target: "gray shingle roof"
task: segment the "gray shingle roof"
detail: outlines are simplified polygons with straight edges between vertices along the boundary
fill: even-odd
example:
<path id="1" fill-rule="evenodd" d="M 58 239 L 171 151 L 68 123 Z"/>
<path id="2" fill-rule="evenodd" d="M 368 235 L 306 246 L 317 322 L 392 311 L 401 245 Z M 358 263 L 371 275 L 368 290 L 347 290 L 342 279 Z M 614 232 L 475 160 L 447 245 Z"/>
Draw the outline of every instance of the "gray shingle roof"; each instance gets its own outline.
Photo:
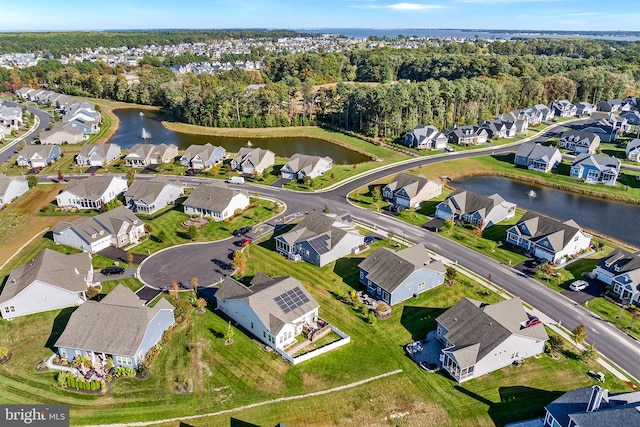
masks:
<path id="1" fill-rule="evenodd" d="M 462 190 L 464 191 L 458 191 L 450 195 L 443 203 L 449 204 L 453 211 L 459 214 L 470 214 L 475 212 L 479 212 L 484 216 L 491 211 L 493 207 L 505 201 L 498 193 L 488 196 L 484 196 L 471 192 Z"/>
<path id="2" fill-rule="evenodd" d="M 410 198 L 413 198 L 422 191 L 425 187 L 430 185 L 435 186 L 441 186 L 441 184 L 435 181 L 433 181 L 421 176 L 417 176 L 405 173 L 401 173 L 395 176 L 393 181 L 386 185 L 387 188 L 394 192 L 400 189 L 404 188 Z"/>
<path id="3" fill-rule="evenodd" d="M 282 239 L 291 245 L 301 241 L 310 241 L 324 236 L 329 237 L 322 240 L 322 245 L 328 251 L 343 238 L 346 233 L 359 234 L 353 225 L 351 217 L 347 215 L 340 217 L 334 217 L 315 212 L 313 212 L 308 215 L 290 231 L 277 236 L 278 239 Z"/>
<path id="4" fill-rule="evenodd" d="M 160 310 L 173 310 L 173 306 L 163 298 L 153 307 L 144 306 L 144 304 L 133 291 L 118 284 L 100 303 L 93 301 L 87 301 L 73 312 L 62 334 L 55 343 L 56 347 L 74 348 L 127 356 L 135 356 L 137 351 L 141 344 L 150 322 Z"/>
<path id="5" fill-rule="evenodd" d="M 134 225 L 140 224 L 142 221 L 138 218 L 127 208 L 123 206 L 119 207 L 92 217 L 86 218 L 80 218 L 70 223 L 63 221 L 58 222 L 52 229 L 53 233 L 60 233 L 69 228 L 73 228 L 77 234 L 90 243 L 102 239 L 108 235 L 116 236 L 129 230 Z"/>
<path id="6" fill-rule="evenodd" d="M 237 164 L 241 165 L 248 161 L 251 164 L 255 167 L 261 165 L 265 156 L 269 153 L 273 154 L 270 150 L 266 150 L 259 148 L 242 147 L 239 151 L 237 155 L 234 160 Z"/>
<path id="7" fill-rule="evenodd" d="M 231 189 L 220 183 L 216 183 L 213 185 L 206 185 L 202 184 L 196 187 L 189 196 L 183 203 L 184 206 L 191 206 L 218 212 L 222 212 L 229 204 L 232 198 L 239 194 L 246 194 L 246 192 Z"/>
<path id="8" fill-rule="evenodd" d="M 50 145 L 28 145 L 20 151 L 19 156 L 27 159 L 31 159 L 36 154 L 46 159 L 52 154 L 50 153 L 58 147 Z"/>
<path id="9" fill-rule="evenodd" d="M 513 334 L 525 336 L 539 340 L 546 340 L 548 337 L 542 324 L 535 325 L 525 329 L 521 325 L 529 319 L 526 314 L 519 298 L 501 301 L 491 305 L 465 298 L 439 316 L 436 321 L 447 329 L 446 339 L 452 343 L 453 347 L 442 350 L 453 354 L 462 369 L 473 365 L 489 353 L 497 346 Z"/>
<path id="10" fill-rule="evenodd" d="M 215 149 L 220 148 L 209 143 L 202 145 L 190 145 L 182 157 L 188 159 L 186 160 L 191 161 L 194 157 L 199 156 L 203 161 L 207 161 L 212 155 Z"/>
<path id="11" fill-rule="evenodd" d="M 121 148 L 115 144 L 87 144 L 83 145 L 79 154 L 80 155 L 85 158 L 89 158 L 93 153 L 97 154 L 101 158 L 105 159 L 111 147 L 114 146 Z"/>
<path id="12" fill-rule="evenodd" d="M 522 236 L 533 242 L 538 243 L 544 239 L 548 240 L 551 249 L 558 251 L 565 247 L 582 229 L 572 220 L 562 222 L 552 218 L 528 211 L 521 219 L 510 231 L 517 232 Z"/>
<path id="13" fill-rule="evenodd" d="M 531 142 L 528 142 L 521 145 L 516 152 L 516 156 L 523 157 L 533 160 L 543 160 L 547 162 L 553 157 L 555 153 L 559 151 L 557 148 L 550 146 L 544 146 L 540 144 Z"/>
<path id="14" fill-rule="evenodd" d="M 5 302 L 16 296 L 37 280 L 64 289 L 74 292 L 79 292 L 87 289 L 87 274 L 92 270 L 91 257 L 88 253 L 81 253 L 66 255 L 47 248 L 24 266 L 14 269 L 10 274 L 0 295 L 0 303 Z"/>
<path id="15" fill-rule="evenodd" d="M 581 427 L 624 426 L 640 426 L 640 405 L 637 392 L 609 394 L 607 390 L 602 390 L 603 396 L 599 407 L 595 411 L 587 412 L 588 405 L 595 386 L 568 391 L 545 407 L 548 411 L 561 426 L 566 427 L 572 422 L 574 426 Z"/>
<path id="16" fill-rule="evenodd" d="M 242 300 L 254 311 L 256 315 L 267 328 L 272 335 L 277 335 L 284 325 L 319 307 L 319 305 L 298 280 L 289 276 L 268 279 L 265 275 L 261 275 L 256 282 L 252 281 L 252 287 L 247 287 L 229 277 L 225 278 L 220 288 L 216 293 L 216 298 L 220 300 Z M 286 312 L 277 302 L 277 298 L 290 291 L 294 291 L 306 297 L 307 301 Z"/>
<path id="17" fill-rule="evenodd" d="M 616 274 L 621 274 L 631 272 L 636 270 L 640 270 L 640 256 L 621 249 L 615 249 L 609 256 L 598 263 L 598 267 Z"/>
<path id="18" fill-rule="evenodd" d="M 408 276 L 419 269 L 423 269 L 440 273 L 445 273 L 444 265 L 439 261 L 432 261 L 423 244 L 419 244 L 396 252 L 386 248 L 377 249 L 358 265 L 359 267 L 367 272 L 367 278 L 383 288 L 389 292 L 393 292 Z"/>
<path id="19" fill-rule="evenodd" d="M 7 191 L 11 183 L 15 181 L 20 181 L 25 183 L 27 182 L 25 177 L 23 176 L 8 176 L 4 174 L 0 173 L 0 195 L 4 195 Z"/>
<path id="20" fill-rule="evenodd" d="M 328 163 L 332 163 L 334 161 L 329 157 L 315 156 L 296 153 L 290 159 L 285 166 L 289 165 L 288 166 L 292 171 L 297 172 L 303 171 L 307 173 L 311 172 L 319 162 L 323 159 Z"/>
<path id="21" fill-rule="evenodd" d="M 136 200 L 141 200 L 148 204 L 156 200 L 167 185 L 173 185 L 183 189 L 185 185 L 180 182 L 175 180 L 170 180 L 163 176 L 158 176 L 150 180 L 135 180 L 125 193 L 125 197 L 130 197 Z"/>
<path id="22" fill-rule="evenodd" d="M 92 200 L 96 200 L 103 196 L 106 191 L 113 180 L 117 178 L 122 179 L 110 173 L 108 173 L 100 176 L 98 175 L 91 176 L 84 178 L 71 178 L 65 190 L 66 191 L 80 198 L 84 198 Z"/>
<path id="23" fill-rule="evenodd" d="M 582 164 L 595 166 L 598 170 L 603 171 L 612 169 L 619 170 L 620 164 L 620 160 L 612 156 L 605 156 L 593 154 L 586 153 L 582 153 L 577 155 L 572 163 L 572 167 Z"/>

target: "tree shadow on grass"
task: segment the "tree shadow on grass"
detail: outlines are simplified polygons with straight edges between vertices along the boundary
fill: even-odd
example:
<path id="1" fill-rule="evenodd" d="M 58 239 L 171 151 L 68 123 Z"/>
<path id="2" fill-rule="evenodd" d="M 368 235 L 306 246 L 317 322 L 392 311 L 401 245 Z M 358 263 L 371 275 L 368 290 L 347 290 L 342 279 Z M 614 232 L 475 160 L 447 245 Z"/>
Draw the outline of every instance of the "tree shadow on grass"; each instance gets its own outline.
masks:
<path id="1" fill-rule="evenodd" d="M 496 426 L 503 426 L 508 423 L 518 421 L 539 417 L 543 417 L 545 413 L 544 406 L 561 396 L 564 393 L 560 391 L 549 391 L 523 386 L 499 387 L 500 402 L 494 402 L 460 385 L 453 387 L 460 392 L 483 404 L 488 406 L 488 414 L 491 418 Z"/>
<path id="2" fill-rule="evenodd" d="M 54 353 L 55 351 L 54 345 L 64 330 L 68 322 L 71 315 L 76 309 L 76 307 L 70 307 L 61 310 L 54 320 L 51 333 L 46 343 L 45 342 L 45 347 L 51 349 Z"/>
<path id="3" fill-rule="evenodd" d="M 411 306 L 403 306 L 400 322 L 403 327 L 409 332 L 410 332 L 413 340 L 417 341 L 425 338 L 428 332 L 434 330 L 436 327 L 436 323 L 435 319 L 442 314 L 446 310 L 443 308 L 435 308 Z"/>

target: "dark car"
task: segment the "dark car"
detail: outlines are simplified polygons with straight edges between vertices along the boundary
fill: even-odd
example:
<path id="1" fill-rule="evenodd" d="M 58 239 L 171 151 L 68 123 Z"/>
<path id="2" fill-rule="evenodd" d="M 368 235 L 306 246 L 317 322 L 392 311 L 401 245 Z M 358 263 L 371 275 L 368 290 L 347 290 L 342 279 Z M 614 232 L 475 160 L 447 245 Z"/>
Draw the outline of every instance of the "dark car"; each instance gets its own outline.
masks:
<path id="1" fill-rule="evenodd" d="M 246 234 L 250 232 L 251 230 L 251 228 L 247 226 L 243 226 L 243 227 L 237 229 L 232 232 L 233 236 L 238 237 Z"/>
<path id="2" fill-rule="evenodd" d="M 125 270 L 125 268 L 121 266 L 117 266 L 113 265 L 114 266 L 109 266 L 102 269 L 101 272 L 103 275 L 108 276 L 114 274 L 123 274 Z"/>
<path id="3" fill-rule="evenodd" d="M 199 172 L 195 169 L 188 169 L 185 173 L 186 176 L 194 176 Z"/>
<path id="4" fill-rule="evenodd" d="M 365 236 L 364 241 L 364 243 L 368 245 L 373 243 L 374 241 L 374 237 L 372 236 Z"/>

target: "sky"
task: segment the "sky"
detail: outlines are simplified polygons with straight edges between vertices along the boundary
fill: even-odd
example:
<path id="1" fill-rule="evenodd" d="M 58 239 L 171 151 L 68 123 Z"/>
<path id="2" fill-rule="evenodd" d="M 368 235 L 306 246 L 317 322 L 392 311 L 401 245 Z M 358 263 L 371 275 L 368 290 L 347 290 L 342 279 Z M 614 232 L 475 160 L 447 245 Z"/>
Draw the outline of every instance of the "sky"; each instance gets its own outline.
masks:
<path id="1" fill-rule="evenodd" d="M 632 0 L 483 0 L 271 0 L 65 0 L 53 2 L 49 0 L 29 0 L 28 7 L 13 1 L 1 9 L 0 31 L 21 31 L 131 29 L 217 29 L 240 28 L 299 29 L 324 28 L 360 28 L 393 29 L 402 28 L 443 29 L 594 30 L 613 30 L 640 31 L 640 0 Z"/>

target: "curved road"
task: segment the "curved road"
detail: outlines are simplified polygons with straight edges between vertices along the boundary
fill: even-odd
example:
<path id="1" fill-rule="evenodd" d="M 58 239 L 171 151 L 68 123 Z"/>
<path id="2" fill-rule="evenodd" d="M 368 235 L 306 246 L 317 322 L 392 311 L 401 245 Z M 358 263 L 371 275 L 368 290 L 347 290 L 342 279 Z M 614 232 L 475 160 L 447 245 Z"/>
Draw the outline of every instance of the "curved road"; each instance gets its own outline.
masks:
<path id="1" fill-rule="evenodd" d="M 482 277 L 492 276 L 492 281 L 570 330 L 582 322 L 589 331 L 588 342 L 595 345 L 602 354 L 636 378 L 640 378 L 640 367 L 638 363 L 640 352 L 640 344 L 613 326 L 559 293 L 530 278 L 521 276 L 517 271 L 448 239 L 419 227 L 413 226 L 386 215 L 353 206 L 345 199 L 348 193 L 368 183 L 411 168 L 449 160 L 485 155 L 489 152 L 499 154 L 513 151 L 515 145 L 481 151 L 476 150 L 422 158 L 376 171 L 329 190 L 313 193 L 300 193 L 257 185 L 245 184 L 244 189 L 284 201 L 288 206 L 287 212 L 305 212 L 313 209 L 320 210 L 327 204 L 331 211 L 348 211 L 362 221 L 373 224 L 384 230 L 392 230 L 394 234 L 416 243 L 421 242 L 429 249 L 463 266 Z M 194 276 L 193 270 L 204 264 L 205 268 L 216 273 L 215 256 L 222 256 L 219 261 L 228 262 L 223 258 L 234 249 L 232 238 L 224 241 L 210 243 L 205 246 L 185 246 L 153 255 L 140 268 L 141 277 L 153 286 L 155 278 L 152 270 L 178 277 L 190 278 Z M 534 142 L 543 141 L 557 134 L 549 128 L 544 134 L 534 138 Z M 192 178 L 184 180 L 196 184 L 202 180 Z M 171 274 L 166 266 L 171 263 Z M 163 280 L 162 287 L 167 282 Z"/>
<path id="2" fill-rule="evenodd" d="M 33 113 L 39 119 L 39 123 L 36 129 L 31 132 L 23 138 L 20 138 L 8 145 L 4 147 L 0 153 L 0 164 L 7 162 L 18 152 L 15 146 L 23 140 L 30 143 L 36 139 L 39 132 L 47 128 L 52 120 L 51 115 L 41 110 L 27 105 L 27 110 Z M 6 101 L 5 104 L 10 107 L 18 107 L 22 108 L 24 104 L 12 101 Z"/>

